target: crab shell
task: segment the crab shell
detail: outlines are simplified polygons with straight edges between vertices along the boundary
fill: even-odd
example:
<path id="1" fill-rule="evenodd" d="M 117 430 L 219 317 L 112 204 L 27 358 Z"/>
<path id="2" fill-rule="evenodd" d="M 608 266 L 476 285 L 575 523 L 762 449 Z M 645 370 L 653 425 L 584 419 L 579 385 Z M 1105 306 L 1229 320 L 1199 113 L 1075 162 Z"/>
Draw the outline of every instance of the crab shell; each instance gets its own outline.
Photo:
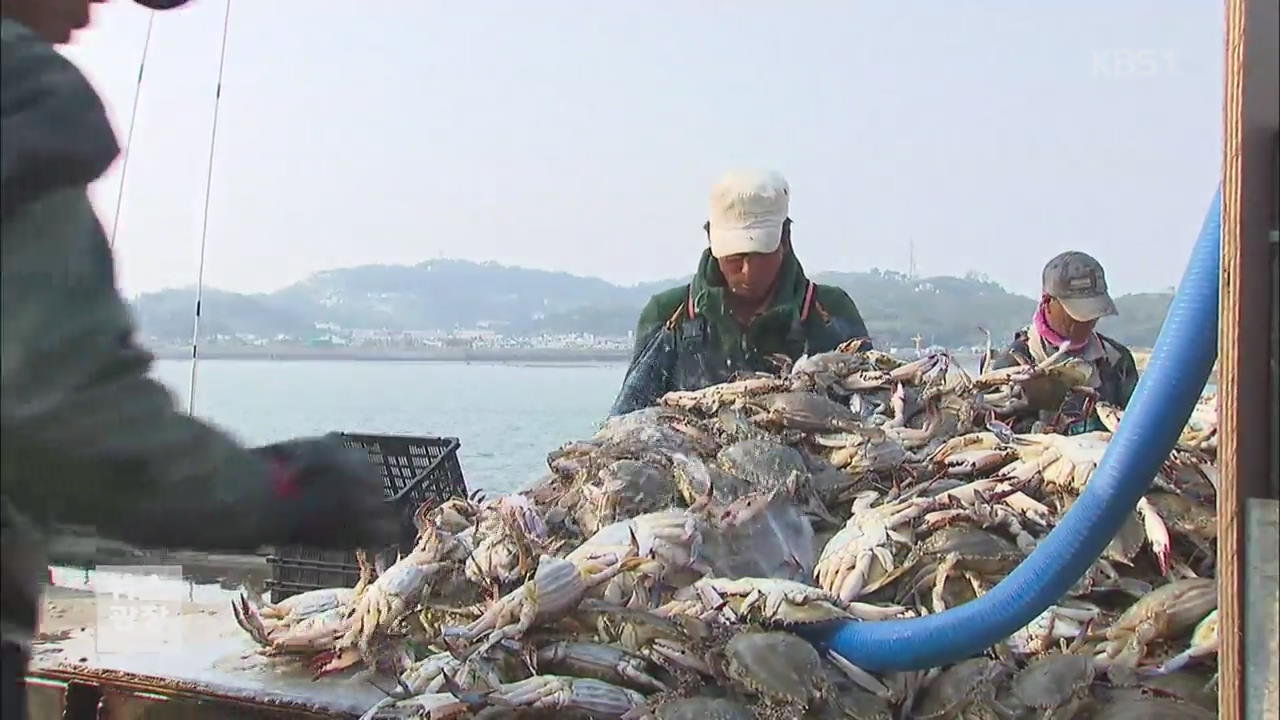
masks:
<path id="1" fill-rule="evenodd" d="M 842 445 L 830 453 L 830 462 L 852 476 L 859 477 L 871 473 L 880 474 L 887 473 L 907 463 L 907 440 L 901 435 L 908 430 L 887 431 L 877 428 L 868 428 L 856 433 L 846 433 L 828 438 L 842 438 Z"/>
<path id="2" fill-rule="evenodd" d="M 453 498 L 432 509 L 427 517 L 435 526 L 449 533 L 459 533 L 471 526 L 478 511 L 478 506 L 469 500 L 458 498 Z M 553 451 L 552 456 L 557 455 Z"/>
<path id="3" fill-rule="evenodd" d="M 956 558 L 954 568 L 990 575 L 1006 572 L 1022 560 L 1023 554 L 1013 543 L 987 531 L 965 525 L 947 526 L 926 537 L 915 546 L 907 559 L 895 569 L 864 589 L 865 594 L 872 593 L 899 580 L 908 572 L 917 568 L 923 561 L 927 564 L 918 572 L 917 578 L 931 577 L 935 569 L 926 563 L 945 561 L 950 555 Z M 899 593 L 900 598 L 909 594 L 911 587 L 903 587 Z"/>
<path id="4" fill-rule="evenodd" d="M 520 578 L 520 552 L 517 540 L 503 534 L 493 534 L 484 538 L 477 546 L 464 565 L 467 579 L 474 584 L 483 585 L 491 580 L 501 585 Z"/>
<path id="5" fill-rule="evenodd" d="M 457 681 L 465 667 L 464 661 L 456 658 L 450 652 L 441 652 L 429 656 L 413 663 L 400 674 L 399 678 L 404 687 L 415 694 L 432 693 L 440 691 L 444 684 L 443 674 L 447 672 Z"/>
<path id="6" fill-rule="evenodd" d="M 1123 688 L 1111 692 L 1097 702 L 1097 708 L 1091 717 L 1095 720 L 1210 720 L 1217 717 L 1217 713 L 1210 711 L 1188 702 L 1167 697 L 1160 697 L 1132 688 Z"/>
<path id="7" fill-rule="evenodd" d="M 859 429 L 860 425 L 850 409 L 823 396 L 805 392 L 779 392 L 751 399 L 750 404 L 761 411 L 756 419 L 803 432 L 841 430 L 853 431 Z"/>
<path id="8" fill-rule="evenodd" d="M 648 674 L 648 668 L 645 659 L 620 647 L 596 643 L 559 641 L 540 648 L 536 656 L 538 668 L 554 673 L 593 678 L 606 682 L 637 687 L 644 690 L 661 692 L 667 689 L 665 685 Z"/>
<path id="9" fill-rule="evenodd" d="M 260 614 L 264 619 L 287 620 L 299 620 L 351 602 L 356 594 L 355 588 L 342 588 L 328 588 L 309 591 L 291 596 L 278 603 L 265 605 L 260 608 Z"/>
<path id="10" fill-rule="evenodd" d="M 977 528 L 962 525 L 946 528 L 928 537 L 920 546 L 925 549 L 921 552 L 934 556 L 941 556 L 954 553 L 960 556 L 959 567 L 986 573 L 997 573 L 1005 571 L 1022 559 L 1023 553 L 1012 543 L 999 536 Z"/>
<path id="11" fill-rule="evenodd" d="M 755 715 L 749 709 L 736 701 L 730 699 L 700 696 L 666 701 L 654 710 L 654 714 L 660 720 L 755 720 Z"/>
<path id="12" fill-rule="evenodd" d="M 1145 641 L 1162 636 L 1175 635 L 1191 628 L 1217 606 L 1217 581 L 1212 578 L 1190 578 L 1172 582 L 1158 588 L 1137 602 L 1122 614 L 1107 632 L 1107 638 L 1114 639 L 1128 634 L 1146 631 L 1157 633 L 1150 638 L 1141 638 Z"/>
<path id="13" fill-rule="evenodd" d="M 748 630 L 735 635 L 725 646 L 726 671 L 733 680 L 742 684 L 747 690 L 768 702 L 782 704 L 794 704 L 806 709 L 818 693 L 814 682 L 821 668 L 821 659 L 812 645 L 792 634 L 784 632 L 760 632 Z"/>
<path id="14" fill-rule="evenodd" d="M 1146 498 L 1165 521 L 1171 530 L 1190 537 L 1198 542 L 1207 542 L 1217 538 L 1217 519 L 1212 504 L 1199 503 L 1177 494 L 1158 491 L 1149 493 Z"/>
<path id="15" fill-rule="evenodd" d="M 308 652 L 330 649 L 350 628 L 352 624 L 347 607 L 337 607 L 309 617 L 265 638 L 266 643 L 258 642 L 265 645 L 267 654 Z"/>
<path id="16" fill-rule="evenodd" d="M 957 717 L 979 697 L 994 697 L 995 680 L 1006 671 L 1000 664 L 988 658 L 980 657 L 963 661 L 944 670 L 927 686 L 912 717 L 921 720 L 935 720 Z"/>
<path id="17" fill-rule="evenodd" d="M 577 548 L 567 555 L 565 559 L 578 565 L 603 559 L 620 559 L 632 551 L 641 556 L 661 559 L 675 568 L 688 566 L 694 561 L 701 536 L 699 517 L 683 509 L 670 509 L 641 515 L 603 527 Z"/>
<path id="18" fill-rule="evenodd" d="M 530 602 L 536 602 L 535 623 L 557 616 L 575 606 L 579 602 L 586 587 L 585 578 L 577 566 L 565 560 L 551 556 L 542 556 L 537 570 L 533 578 L 524 585 L 503 598 L 506 602 L 522 606 Z"/>
<path id="19" fill-rule="evenodd" d="M 536 710 L 565 710 L 581 712 L 595 718 L 617 718 L 644 706 L 646 698 L 638 692 L 595 679 L 552 675 L 536 675 L 527 679 L 502 685 L 491 696 L 500 702 Z"/>
<path id="20" fill-rule="evenodd" d="M 1173 697 L 1183 700 L 1212 711 L 1216 711 L 1218 706 L 1217 679 L 1216 668 L 1205 667 L 1197 670 L 1184 669 L 1166 674 L 1145 677 L 1141 679 L 1142 686 Z"/>
<path id="21" fill-rule="evenodd" d="M 1095 676 L 1095 668 L 1092 658 L 1080 655 L 1056 654 L 1042 657 L 1033 661 L 1013 678 L 1011 692 L 1020 702 L 1029 707 L 1043 710 L 1057 708 L 1071 702 L 1087 691 Z"/>
<path id="22" fill-rule="evenodd" d="M 824 663 L 826 687 L 821 706 L 827 712 L 817 716 L 845 718 L 849 720 L 891 720 L 894 716 L 889 703 L 886 699 L 873 694 L 857 685 L 828 663 Z"/>
<path id="23" fill-rule="evenodd" d="M 387 698 L 375 705 L 361 716 L 360 720 L 452 720 L 469 715 L 469 709 L 466 703 L 461 701 L 452 694 L 446 693 L 419 694 L 402 700 Z"/>
<path id="24" fill-rule="evenodd" d="M 813 576 L 818 586 L 845 601 L 856 599 L 867 585 L 878 580 L 894 568 L 893 548 L 910 540 L 908 533 L 894 529 L 894 525 L 911 518 L 915 504 L 901 503 L 874 505 L 878 495 L 873 492 L 861 494 L 853 505 L 849 520 L 824 546 L 814 569 Z"/>
<path id="25" fill-rule="evenodd" d="M 673 492 L 673 482 L 670 472 L 655 464 L 629 459 L 620 459 L 601 469 L 598 475 L 599 486 L 609 495 L 612 514 L 617 517 L 633 517 L 642 513 L 660 509 L 669 505 Z"/>

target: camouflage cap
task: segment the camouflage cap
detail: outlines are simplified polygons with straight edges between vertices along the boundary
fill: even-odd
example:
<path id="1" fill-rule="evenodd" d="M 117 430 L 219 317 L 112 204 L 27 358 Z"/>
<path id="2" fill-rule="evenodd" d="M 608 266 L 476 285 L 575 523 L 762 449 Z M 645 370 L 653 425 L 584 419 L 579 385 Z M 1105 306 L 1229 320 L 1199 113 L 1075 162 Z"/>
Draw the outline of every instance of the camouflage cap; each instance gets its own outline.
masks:
<path id="1" fill-rule="evenodd" d="M 186 3 L 188 0 L 135 0 L 136 3 L 148 8 L 155 10 L 164 10 L 176 8 Z"/>
<path id="2" fill-rule="evenodd" d="M 1104 270 L 1098 261 L 1086 253 L 1075 251 L 1069 251 L 1060 254 L 1049 261 L 1044 268 L 1042 279 L 1043 292 L 1061 303 L 1068 314 L 1077 321 L 1088 322 L 1102 317 L 1118 315 L 1118 311 L 1108 292 Z"/>

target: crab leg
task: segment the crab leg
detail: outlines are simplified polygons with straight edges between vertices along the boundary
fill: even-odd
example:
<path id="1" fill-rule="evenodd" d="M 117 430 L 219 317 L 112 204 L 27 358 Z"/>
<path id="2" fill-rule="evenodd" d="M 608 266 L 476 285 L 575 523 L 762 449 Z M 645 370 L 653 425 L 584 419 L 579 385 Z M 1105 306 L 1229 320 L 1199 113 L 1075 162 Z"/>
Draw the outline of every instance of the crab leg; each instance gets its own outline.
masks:
<path id="1" fill-rule="evenodd" d="M 909 613 L 908 608 L 897 605 L 880 605 L 857 602 L 842 602 L 839 606 L 847 611 L 857 619 L 868 621 L 878 621 L 900 617 Z"/>
<path id="2" fill-rule="evenodd" d="M 661 665 L 665 665 L 664 660 L 677 666 L 709 676 L 714 674 L 712 668 L 703 660 L 682 647 L 676 642 L 662 638 L 657 638 L 650 642 L 642 654 Z"/>
<path id="3" fill-rule="evenodd" d="M 888 687 L 868 672 L 857 666 L 833 651 L 829 650 L 826 653 L 827 658 L 851 680 L 862 688 L 883 699 L 893 700 L 893 694 Z"/>
<path id="4" fill-rule="evenodd" d="M 838 575 L 833 583 L 830 578 L 820 578 L 819 584 L 824 587 L 838 587 L 837 596 L 843 601 L 849 601 L 859 596 L 868 575 L 874 555 L 869 551 L 863 551 L 858 557 L 853 568 L 849 570 L 842 581 Z"/>

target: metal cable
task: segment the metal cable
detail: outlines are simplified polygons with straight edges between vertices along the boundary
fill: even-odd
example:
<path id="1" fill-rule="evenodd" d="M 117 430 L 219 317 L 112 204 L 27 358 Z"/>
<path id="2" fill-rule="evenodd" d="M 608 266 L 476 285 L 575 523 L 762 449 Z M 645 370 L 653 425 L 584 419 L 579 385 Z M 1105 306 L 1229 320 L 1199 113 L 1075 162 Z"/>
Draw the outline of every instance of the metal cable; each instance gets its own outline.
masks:
<path id="1" fill-rule="evenodd" d="M 124 190 L 129 158 L 133 142 L 133 135 L 136 123 L 139 100 L 141 92 L 143 75 L 151 38 L 155 15 L 155 11 L 150 9 L 137 79 L 137 83 L 131 109 L 129 125 L 126 136 L 126 142 L 122 152 L 121 163 L 121 177 L 111 229 L 108 239 L 109 247 L 113 248 L 120 219 Z"/>
<path id="2" fill-rule="evenodd" d="M 198 344 L 203 286 L 203 280 L 207 235 L 209 203 L 211 192 L 219 110 L 226 51 L 230 12 L 232 0 L 227 0 L 225 8 L 218 72 L 218 77 L 209 150 L 209 155 L 202 222 L 201 238 L 192 339 L 192 358 L 187 411 L 190 415 L 194 415 L 198 359 Z"/>

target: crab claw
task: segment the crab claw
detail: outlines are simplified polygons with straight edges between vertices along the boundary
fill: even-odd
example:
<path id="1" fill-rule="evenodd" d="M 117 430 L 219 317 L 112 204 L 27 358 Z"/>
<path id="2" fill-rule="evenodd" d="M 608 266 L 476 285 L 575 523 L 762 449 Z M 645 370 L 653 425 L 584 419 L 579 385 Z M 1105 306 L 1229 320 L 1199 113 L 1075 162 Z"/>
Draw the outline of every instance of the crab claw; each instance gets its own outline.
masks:
<path id="1" fill-rule="evenodd" d="M 454 638 L 457 633 L 448 632 L 454 628 L 446 628 L 440 635 L 438 639 L 440 643 L 444 648 L 454 659 L 461 660 L 465 660 L 469 655 L 465 648 L 460 646 L 459 639 Z"/>
<path id="2" fill-rule="evenodd" d="M 1170 569 L 1171 539 L 1167 526 L 1155 507 L 1144 497 L 1138 501 L 1136 509 L 1140 516 L 1154 555 L 1162 574 L 1167 575 Z"/>
<path id="3" fill-rule="evenodd" d="M 996 436 L 999 441 L 1005 444 L 1017 444 L 1017 437 L 1011 426 L 997 418 L 994 409 L 988 411 L 988 417 L 985 428 Z"/>
<path id="4" fill-rule="evenodd" d="M 972 492 L 974 499 L 973 507 L 990 507 L 992 503 L 987 494 L 980 489 L 975 488 Z"/>
<path id="5" fill-rule="evenodd" d="M 1144 669 L 1141 674 L 1148 676 L 1161 676 L 1173 673 L 1188 665 L 1197 656 L 1190 650 L 1186 650 L 1170 658 L 1160 665 Z"/>
<path id="6" fill-rule="evenodd" d="M 804 568 L 804 564 L 795 552 L 792 551 L 784 562 L 795 567 L 799 571 L 803 572 Z"/>
<path id="7" fill-rule="evenodd" d="M 441 674 L 445 690 L 447 692 L 459 701 L 467 705 L 471 711 L 477 712 L 491 706 L 511 707 L 513 705 L 502 697 L 495 695 L 493 690 L 478 692 L 468 690 L 460 685 L 447 671 L 442 671 Z"/>
<path id="8" fill-rule="evenodd" d="M 714 499 L 714 485 L 712 480 L 708 479 L 708 484 L 706 493 L 695 500 L 689 507 L 690 512 L 700 512 L 709 507 Z"/>
<path id="9" fill-rule="evenodd" d="M 641 550 L 640 543 L 635 532 L 634 526 L 628 524 L 627 528 L 629 536 L 629 541 L 631 552 L 638 556 L 643 554 Z M 651 556 L 654 550 L 654 549 L 651 545 L 649 552 Z"/>
<path id="10" fill-rule="evenodd" d="M 793 362 L 790 357 L 782 353 L 774 353 L 765 357 L 769 362 L 774 365 L 779 374 L 784 376 L 788 374 L 792 368 Z"/>
<path id="11" fill-rule="evenodd" d="M 357 664 L 363 659 L 356 648 L 350 647 L 342 650 L 332 650 L 323 652 L 315 656 L 309 663 L 309 668 L 313 674 L 313 681 L 318 680 L 322 677 L 344 670 Z"/>
<path id="12" fill-rule="evenodd" d="M 246 596 L 242 594 L 232 602 L 233 613 L 237 622 L 251 637 L 254 641 L 263 646 L 270 646 L 267 631 L 261 617 Z"/>
<path id="13" fill-rule="evenodd" d="M 400 687 L 396 690 L 389 691 L 377 683 L 371 678 L 366 678 L 366 682 L 384 695 L 386 699 L 392 701 L 404 699 L 410 695 L 403 692 L 407 687 L 402 680 L 396 679 Z M 390 704 L 390 702 L 381 701 L 377 707 L 384 707 Z"/>

